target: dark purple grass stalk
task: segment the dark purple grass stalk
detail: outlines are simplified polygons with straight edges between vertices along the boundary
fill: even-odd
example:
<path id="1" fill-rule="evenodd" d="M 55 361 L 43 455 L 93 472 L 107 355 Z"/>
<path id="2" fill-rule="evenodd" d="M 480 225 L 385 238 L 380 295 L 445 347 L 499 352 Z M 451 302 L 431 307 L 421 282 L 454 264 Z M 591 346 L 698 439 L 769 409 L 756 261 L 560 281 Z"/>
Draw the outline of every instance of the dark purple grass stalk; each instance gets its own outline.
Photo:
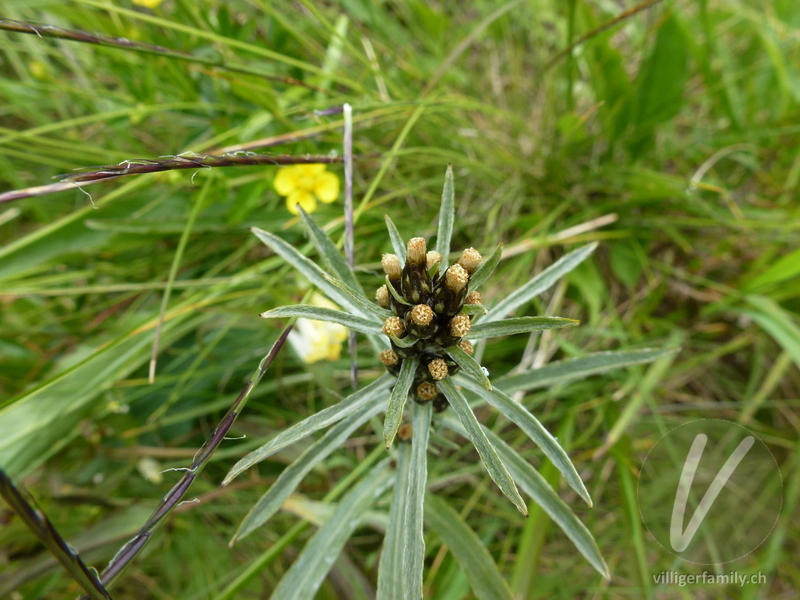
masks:
<path id="1" fill-rule="evenodd" d="M 345 231 L 344 248 L 346 258 L 351 269 L 354 267 L 354 217 L 352 191 L 353 193 L 353 160 L 352 137 L 353 132 L 352 107 L 346 102 L 343 106 L 344 120 L 344 166 L 345 188 L 344 210 L 345 214 Z M 351 329 L 349 333 L 348 343 L 351 362 L 351 382 L 354 390 L 358 390 L 358 375 L 356 341 L 355 331 Z"/>
<path id="2" fill-rule="evenodd" d="M 26 198 L 77 188 L 81 189 L 86 185 L 130 175 L 154 173 L 175 170 L 184 170 L 225 167 L 264 165 L 283 165 L 324 163 L 329 164 L 342 162 L 343 158 L 326 155 L 308 155 L 302 156 L 257 154 L 248 152 L 211 155 L 188 152 L 179 155 L 162 157 L 155 159 L 145 159 L 127 160 L 115 165 L 91 168 L 82 172 L 62 176 L 63 180 L 57 183 L 11 191 L 0 194 L 0 204 Z"/>

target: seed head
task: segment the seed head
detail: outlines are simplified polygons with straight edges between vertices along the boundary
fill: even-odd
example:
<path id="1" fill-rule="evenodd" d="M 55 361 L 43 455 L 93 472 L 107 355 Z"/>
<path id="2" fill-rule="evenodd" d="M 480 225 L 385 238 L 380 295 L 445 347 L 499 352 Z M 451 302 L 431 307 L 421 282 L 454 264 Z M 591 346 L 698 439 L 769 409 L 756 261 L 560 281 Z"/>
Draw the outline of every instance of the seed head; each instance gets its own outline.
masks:
<path id="1" fill-rule="evenodd" d="M 393 335 L 398 337 L 405 332 L 405 327 L 402 320 L 398 316 L 393 316 L 386 319 L 382 327 L 382 331 L 385 335 L 389 336 Z"/>
<path id="2" fill-rule="evenodd" d="M 447 376 L 448 372 L 448 368 L 446 362 L 440 358 L 436 358 L 428 364 L 428 369 L 433 379 L 438 381 L 443 379 Z"/>
<path id="3" fill-rule="evenodd" d="M 397 436 L 400 441 L 407 441 L 411 439 L 413 432 L 412 425 L 408 424 L 404 424 L 399 427 L 397 432 Z"/>
<path id="4" fill-rule="evenodd" d="M 453 337 L 463 337 L 471 330 L 471 322 L 469 316 L 458 314 L 450 322 L 450 332 Z"/>
<path id="5" fill-rule="evenodd" d="M 400 359 L 398 355 L 392 349 L 386 349 L 380 352 L 379 358 L 382 363 L 387 366 L 392 366 L 398 364 Z"/>
<path id="6" fill-rule="evenodd" d="M 426 262 L 426 240 L 421 237 L 416 237 L 409 240 L 407 244 L 407 260 L 411 263 L 420 265 Z"/>
<path id="7" fill-rule="evenodd" d="M 474 347 L 472 343 L 468 340 L 463 340 L 458 343 L 458 347 L 466 353 L 466 354 L 471 355 L 474 353 Z"/>
<path id="8" fill-rule="evenodd" d="M 470 247 L 464 250 L 456 263 L 460 265 L 471 275 L 476 270 L 482 259 L 481 254 L 475 249 Z"/>
<path id="9" fill-rule="evenodd" d="M 411 319 L 416 325 L 423 326 L 429 325 L 433 319 L 434 313 L 432 309 L 426 304 L 417 304 L 411 311 Z"/>
<path id="10" fill-rule="evenodd" d="M 447 287 L 454 292 L 460 292 L 467 285 L 469 278 L 467 270 L 459 264 L 454 264 L 448 268 L 445 274 L 445 279 Z"/>
<path id="11" fill-rule="evenodd" d="M 389 300 L 389 292 L 387 287 L 388 286 L 384 285 L 377 289 L 375 297 L 376 300 L 381 307 L 387 309 L 390 307 Z"/>
<path id="12" fill-rule="evenodd" d="M 430 269 L 437 263 L 441 263 L 442 258 L 440 253 L 435 251 L 429 251 L 426 255 L 426 268 Z"/>
<path id="13" fill-rule="evenodd" d="M 476 291 L 472 291 L 467 294 L 465 300 L 465 304 L 476 305 L 482 305 L 482 298 L 480 293 Z"/>
<path id="14" fill-rule="evenodd" d="M 395 281 L 401 279 L 402 269 L 398 257 L 393 254 L 383 254 L 381 262 L 384 271 L 391 281 Z"/>
<path id="15" fill-rule="evenodd" d="M 435 384 L 428 382 L 422 382 L 417 388 L 417 395 L 420 399 L 424 401 L 428 401 L 433 400 L 437 396 L 438 392 Z"/>

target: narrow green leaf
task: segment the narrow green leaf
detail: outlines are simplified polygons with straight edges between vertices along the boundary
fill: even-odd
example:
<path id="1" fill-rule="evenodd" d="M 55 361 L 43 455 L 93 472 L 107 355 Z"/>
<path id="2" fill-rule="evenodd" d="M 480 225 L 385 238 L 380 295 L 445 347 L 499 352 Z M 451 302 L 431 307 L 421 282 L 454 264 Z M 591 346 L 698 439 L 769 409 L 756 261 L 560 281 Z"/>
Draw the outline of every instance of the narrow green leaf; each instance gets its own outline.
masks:
<path id="1" fill-rule="evenodd" d="M 420 340 L 414 336 L 410 334 L 403 338 L 399 338 L 394 335 L 390 336 L 392 340 L 398 347 L 403 348 L 407 348 L 411 347 Z"/>
<path id="2" fill-rule="evenodd" d="M 423 530 L 424 499 L 427 477 L 427 449 L 429 441 L 432 404 L 419 405 L 415 403 L 412 408 L 413 434 L 411 444 L 403 443 L 398 446 L 396 477 L 390 515 L 379 566 L 377 600 L 421 600 L 423 591 L 422 587 L 425 549 Z"/>
<path id="3" fill-rule="evenodd" d="M 377 399 L 384 397 L 386 391 L 395 378 L 385 372 L 381 377 L 338 403 L 313 414 L 307 418 L 280 433 L 264 445 L 253 451 L 238 461 L 226 476 L 222 485 L 227 485 L 231 480 L 250 467 L 264 460 L 284 448 L 295 443 L 316 431 L 339 421 L 368 405 L 372 403 Z"/>
<path id="4" fill-rule="evenodd" d="M 375 316 L 382 322 L 393 314 L 390 310 L 385 309 L 374 303 L 369 301 L 364 295 L 356 291 L 344 282 L 325 273 L 324 277 L 334 285 L 344 292 L 352 301 L 362 307 L 365 312 Z"/>
<path id="5" fill-rule="evenodd" d="M 385 416 L 383 436 L 386 448 L 390 448 L 395 437 L 403 416 L 403 412 L 419 361 L 417 357 L 404 359 L 398 376 L 391 394 L 387 411 Z"/>
<path id="6" fill-rule="evenodd" d="M 395 254 L 400 259 L 401 263 L 405 263 L 406 257 L 406 246 L 396 227 L 391 219 L 388 215 L 385 215 L 385 220 L 391 243 Z"/>
<path id="7" fill-rule="evenodd" d="M 251 509 L 240 525 L 232 540 L 231 545 L 248 535 L 263 524 L 280 508 L 283 503 L 295 490 L 305 476 L 317 465 L 341 445 L 357 428 L 376 415 L 384 408 L 385 400 L 379 396 L 332 428 L 321 438 L 306 450 L 302 455 L 283 471 L 276 481 Z"/>
<path id="8" fill-rule="evenodd" d="M 512 600 L 511 592 L 483 542 L 470 528 L 467 524 L 444 500 L 433 494 L 427 494 L 425 501 L 425 520 L 447 546 L 470 583 L 472 591 L 479 600 Z"/>
<path id="9" fill-rule="evenodd" d="M 492 274 L 501 259 L 504 245 L 501 242 L 489 259 L 483 261 L 476 270 L 470 277 L 469 282 L 469 291 L 476 291 Z"/>
<path id="10" fill-rule="evenodd" d="M 475 340 L 542 330 L 561 328 L 579 325 L 580 321 L 572 319 L 557 317 L 517 317 L 495 322 L 481 322 L 473 326 L 466 337 L 471 340 Z M 490 313 L 488 319 L 494 313 Z"/>
<path id="11" fill-rule="evenodd" d="M 355 275 L 342 254 L 325 231 L 316 224 L 302 208 L 298 206 L 300 215 L 313 243 L 331 271 L 342 281 L 346 283 L 350 288 L 364 295 L 363 289 L 357 279 Z"/>
<path id="12" fill-rule="evenodd" d="M 775 284 L 788 280 L 796 278 L 800 273 L 800 247 L 792 252 L 776 260 L 749 282 L 746 284 L 745 289 L 749 291 Z"/>
<path id="13" fill-rule="evenodd" d="M 605 577 L 609 577 L 608 568 L 593 537 L 587 528 L 561 499 L 542 475 L 519 454 L 488 428 L 483 427 L 483 431 L 494 446 L 522 491 L 533 499 L 566 534 L 592 566 Z M 460 422 L 451 415 L 442 415 L 440 418 L 447 427 L 464 436 L 464 429 Z"/>
<path id="14" fill-rule="evenodd" d="M 452 165 L 448 165 L 447 169 L 440 210 L 436 249 L 442 257 L 440 267 L 441 273 L 448 267 L 448 259 L 450 251 L 450 244 L 453 230 L 455 209 L 454 200 L 454 186 Z"/>
<path id="15" fill-rule="evenodd" d="M 254 227 L 250 229 L 261 241 L 294 267 L 301 273 L 313 284 L 339 305 L 363 317 L 367 317 L 362 308 L 353 303 L 345 294 L 334 285 L 325 279 L 324 272 L 312 261 L 300 253 L 292 246 L 277 236 L 269 232 Z"/>
<path id="16" fill-rule="evenodd" d="M 389 280 L 388 276 L 385 277 L 385 282 L 389 292 L 394 298 L 399 303 L 407 306 L 411 306 L 411 303 L 401 296 L 394 287 Z"/>
<path id="17" fill-rule="evenodd" d="M 307 600 L 313 598 L 348 540 L 360 523 L 363 516 L 376 502 L 394 479 L 394 474 L 389 469 L 389 458 L 377 465 L 350 491 L 342 498 L 333 514 L 308 542 L 299 556 L 281 579 L 271 597 L 272 600 Z"/>
<path id="18" fill-rule="evenodd" d="M 481 304 L 464 304 L 459 314 L 472 315 L 483 315 L 488 314 L 489 311 L 487 307 Z"/>
<path id="19" fill-rule="evenodd" d="M 550 288 L 560 279 L 579 265 L 596 249 L 598 243 L 592 243 L 575 250 L 564 256 L 527 283 L 513 292 L 496 305 L 488 316 L 483 319 L 484 323 L 502 319 L 515 310 Z"/>
<path id="20" fill-rule="evenodd" d="M 512 479 L 493 447 L 484 434 L 465 397 L 455 386 L 451 378 L 447 377 L 437 383 L 437 388 L 443 393 L 463 424 L 469 438 L 475 446 L 490 476 L 500 489 L 512 502 L 518 508 L 522 514 L 527 516 L 527 508 L 518 491 Z"/>
<path id="21" fill-rule="evenodd" d="M 478 395 L 518 426 L 521 430 L 533 440 L 561 473 L 569 485 L 592 507 L 592 503 L 589 493 L 566 452 L 557 441 L 538 420 L 524 407 L 498 389 L 488 391 L 465 378 L 460 378 L 459 382 L 467 389 Z"/>
<path id="22" fill-rule="evenodd" d="M 754 308 L 736 308 L 737 311 L 749 317 L 770 335 L 789 354 L 796 365 L 800 368 L 800 328 L 795 317 L 772 299 L 764 296 L 747 296 L 746 301 Z"/>
<path id="23" fill-rule="evenodd" d="M 467 373 L 480 383 L 480 385 L 488 390 L 492 390 L 492 385 L 482 367 L 468 354 L 457 345 L 445 349 L 448 355 Z"/>
<path id="24" fill-rule="evenodd" d="M 552 363 L 539 368 L 518 374 L 498 378 L 494 383 L 495 387 L 509 394 L 517 392 L 545 388 L 560 384 L 577 380 L 616 369 L 651 362 L 663 356 L 677 352 L 679 348 L 656 349 L 649 348 L 637 350 L 594 353 L 586 356 Z"/>
<path id="25" fill-rule="evenodd" d="M 280 307 L 261 313 L 260 317 L 268 319 L 296 317 L 339 324 L 359 332 L 369 334 L 381 334 L 381 325 L 373 321 L 362 318 L 343 311 L 307 305 L 293 305 Z"/>

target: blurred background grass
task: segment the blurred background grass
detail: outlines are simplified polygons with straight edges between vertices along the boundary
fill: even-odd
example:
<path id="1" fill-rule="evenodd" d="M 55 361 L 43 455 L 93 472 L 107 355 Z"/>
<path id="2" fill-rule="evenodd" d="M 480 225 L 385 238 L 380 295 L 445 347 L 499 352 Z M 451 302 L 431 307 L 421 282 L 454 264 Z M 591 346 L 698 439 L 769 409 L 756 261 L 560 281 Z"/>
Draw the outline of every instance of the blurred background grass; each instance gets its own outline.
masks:
<path id="1" fill-rule="evenodd" d="M 367 289 L 375 285 L 380 253 L 390 250 L 382 215 L 390 212 L 404 237 L 433 234 L 445 166 L 454 163 L 458 205 L 454 244 L 489 251 L 502 240 L 508 252 L 483 300 L 489 305 L 580 242 L 600 240 L 597 254 L 528 311 L 582 319 L 583 326 L 534 339 L 507 338 L 488 345 L 484 361 L 495 374 L 514 368 L 524 352 L 531 365 L 605 349 L 682 344 L 682 352 L 667 361 L 528 395 L 526 403 L 567 446 L 595 501 L 593 510 L 582 506 L 523 435 L 492 413 L 479 415 L 545 472 L 594 533 L 614 576 L 604 582 L 540 512 L 524 521 L 490 484 L 471 447 L 444 449 L 430 463 L 430 487 L 445 495 L 480 535 L 520 598 L 793 598 L 800 587 L 798 536 L 800 360 L 800 214 L 796 200 L 800 171 L 800 6 L 788 0 L 660 2 L 604 30 L 601 26 L 637 4 L 599 0 L 491 2 L 342 0 L 335 2 L 167 0 L 151 10 L 115 0 L 1 0 L 1 16 L 119 36 L 190 52 L 207 64 L 0 31 L 0 191 L 47 183 L 52 176 L 83 167 L 191 151 L 203 152 L 306 129 L 317 136 L 273 149 L 291 154 L 341 152 L 341 116 L 315 113 L 348 101 L 354 106 L 356 166 L 356 259 Z M 100 567 L 179 476 L 162 470 L 186 465 L 278 333 L 277 325 L 257 319 L 260 311 L 302 299 L 305 283 L 247 232 L 248 225 L 273 231 L 311 252 L 300 227 L 272 187 L 275 167 L 250 167 L 136 176 L 86 189 L 31 199 L 0 207 L 0 463 L 31 490 L 60 529 Z M 638 467 L 662 431 L 699 416 L 746 423 L 768 443 L 783 471 L 783 517 L 766 543 L 734 568 L 766 573 L 766 586 L 656 587 L 651 575 L 669 568 L 698 572 L 660 549 L 641 524 L 634 494 Z M 308 366 L 285 351 L 234 429 L 248 438 L 223 445 L 192 491 L 203 503 L 183 506 L 116 587 L 115 598 L 212 598 L 298 520 L 290 511 L 275 518 L 270 529 L 228 551 L 227 541 L 246 511 L 298 450 L 289 448 L 223 491 L 217 487 L 234 460 L 280 428 L 334 401 L 348 389 L 347 359 Z M 19 522 L 0 507 L 0 596 L 33 598 L 77 592 Z M 318 597 L 370 597 L 381 535 L 366 528 L 351 540 Z M 305 480 L 302 493 L 319 500 L 379 442 L 367 429 Z M 432 535 L 428 540 L 428 591 L 437 598 L 470 598 L 469 588 L 456 563 Z M 168 276 L 182 237 L 186 242 L 164 318 L 156 380 L 148 385 L 147 368 Z M 241 597 L 265 597 L 302 547 L 291 545 L 250 582 Z M 343 230 L 341 202 L 321 206 L 314 217 L 338 238 Z M 364 378 L 379 369 L 370 347 L 358 348 Z M 310 87 L 278 83 L 242 70 L 296 79 Z M 311 518 L 307 504 L 296 503 L 293 512 Z"/>

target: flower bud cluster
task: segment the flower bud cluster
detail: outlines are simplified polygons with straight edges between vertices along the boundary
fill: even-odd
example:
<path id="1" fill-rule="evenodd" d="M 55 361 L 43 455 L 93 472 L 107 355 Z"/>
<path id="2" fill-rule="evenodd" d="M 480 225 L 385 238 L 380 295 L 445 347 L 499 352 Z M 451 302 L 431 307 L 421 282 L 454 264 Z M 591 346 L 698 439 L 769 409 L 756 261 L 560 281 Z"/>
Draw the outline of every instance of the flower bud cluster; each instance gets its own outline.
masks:
<path id="1" fill-rule="evenodd" d="M 402 343 L 391 342 L 392 349 L 381 353 L 381 361 L 390 373 L 398 375 L 403 359 L 415 357 L 419 358 L 419 364 L 411 390 L 412 399 L 421 404 L 433 401 L 436 411 L 445 410 L 448 401 L 437 390 L 435 382 L 458 372 L 459 368 L 444 349 L 458 345 L 469 354 L 473 352 L 472 343 L 461 339 L 470 331 L 472 316 L 461 314 L 464 304 L 480 304 L 480 294 L 469 291 L 469 281 L 482 259 L 480 253 L 472 247 L 464 250 L 457 262 L 444 271 L 440 270 L 442 258 L 435 250 L 428 252 L 425 238 L 415 237 L 408 241 L 405 265 L 395 254 L 384 254 L 381 262 L 386 276 L 386 284 L 377 290 L 376 300 L 384 308 L 389 308 L 394 315 L 386 320 L 382 331 L 388 336 L 397 338 Z"/>

